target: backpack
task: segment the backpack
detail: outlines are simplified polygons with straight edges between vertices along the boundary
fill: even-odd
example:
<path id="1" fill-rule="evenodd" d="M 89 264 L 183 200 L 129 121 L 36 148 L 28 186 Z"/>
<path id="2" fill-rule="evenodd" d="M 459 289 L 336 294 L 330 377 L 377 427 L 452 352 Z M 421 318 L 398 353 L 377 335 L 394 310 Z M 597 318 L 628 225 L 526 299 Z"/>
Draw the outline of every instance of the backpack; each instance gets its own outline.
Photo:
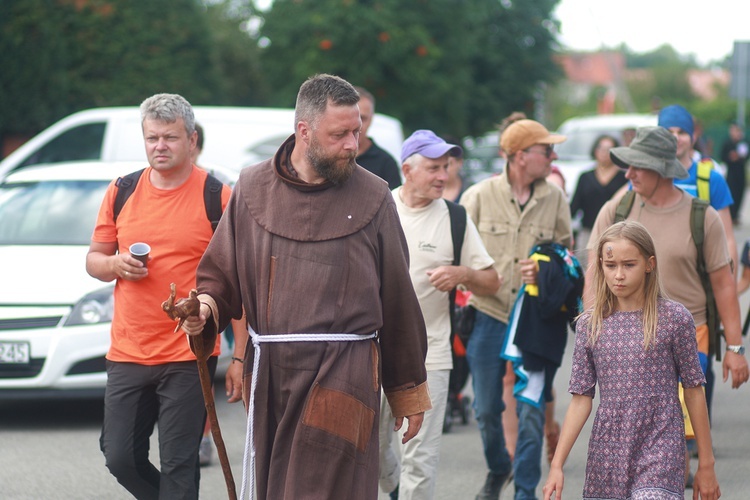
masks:
<path id="1" fill-rule="evenodd" d="M 707 200 L 694 197 L 691 200 L 690 228 L 697 252 L 697 269 L 706 297 L 706 316 L 709 333 L 709 355 L 716 355 L 717 360 L 721 360 L 721 351 L 720 346 L 721 336 L 720 319 L 708 272 L 706 270 L 703 248 L 705 234 L 704 230 L 705 214 L 709 204 Z M 615 214 L 615 223 L 626 219 L 632 207 L 635 197 L 635 191 L 628 191 L 618 203 Z"/>
<path id="2" fill-rule="evenodd" d="M 223 183 L 209 173 L 205 179 L 204 188 L 204 201 L 207 218 L 211 222 L 212 232 L 215 232 L 223 212 L 221 200 L 221 195 L 223 187 Z M 118 189 L 115 198 L 113 205 L 113 218 L 116 223 L 116 221 L 125 203 L 133 193 L 138 183 L 141 176 L 145 169 L 140 170 L 118 178 L 115 184 Z"/>
<path id="3" fill-rule="evenodd" d="M 465 345 L 473 328 L 475 313 L 475 309 L 468 305 L 459 307 L 456 303 L 456 289 L 454 288 L 449 294 L 449 310 L 451 325 L 451 330 L 450 341 L 453 346 L 453 338 L 457 333 Z M 452 265 L 458 266 L 460 262 L 462 248 L 466 227 L 467 213 L 464 207 L 448 200 L 444 200 L 448 208 L 450 220 L 452 243 L 453 241 L 453 261 Z"/>

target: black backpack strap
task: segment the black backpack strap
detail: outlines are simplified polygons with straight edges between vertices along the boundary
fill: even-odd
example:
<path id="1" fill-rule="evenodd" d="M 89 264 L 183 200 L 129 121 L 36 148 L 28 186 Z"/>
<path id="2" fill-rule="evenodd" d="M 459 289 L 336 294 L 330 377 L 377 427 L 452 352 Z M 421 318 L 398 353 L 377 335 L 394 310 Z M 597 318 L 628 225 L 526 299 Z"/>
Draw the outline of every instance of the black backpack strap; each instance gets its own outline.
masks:
<path id="1" fill-rule="evenodd" d="M 618 204 L 616 209 L 614 223 L 626 220 L 632 208 L 635 198 L 635 192 L 629 189 L 625 194 L 620 200 Z"/>
<path id="2" fill-rule="evenodd" d="M 465 207 L 447 200 L 444 200 L 447 206 L 450 220 L 451 234 L 453 245 L 453 265 L 456 266 L 460 264 L 461 255 L 466 227 L 466 222 L 467 216 Z M 456 289 L 454 288 L 449 293 L 449 310 L 451 323 L 452 327 L 455 323 L 455 309 Z M 451 344 L 452 344 L 454 332 L 452 330 L 451 335 Z"/>
<path id="3" fill-rule="evenodd" d="M 444 200 L 448 208 L 450 220 L 451 232 L 453 247 L 453 265 L 459 265 L 462 248 L 466 227 L 466 209 L 462 206 L 448 200 Z"/>
<path id="4" fill-rule="evenodd" d="M 223 187 L 223 183 L 212 175 L 208 173 L 204 185 L 204 200 L 205 208 L 208 220 L 211 222 L 212 230 L 214 233 L 223 214 L 221 196 Z"/>
<path id="5" fill-rule="evenodd" d="M 139 170 L 118 178 L 115 184 L 118 189 L 115 198 L 113 205 L 113 220 L 116 221 L 125 203 L 133 193 L 145 169 Z"/>
<path id="6" fill-rule="evenodd" d="M 707 201 L 697 198 L 692 198 L 690 221 L 691 231 L 691 235 L 695 243 L 697 254 L 697 269 L 706 297 L 706 314 L 707 324 L 709 331 L 709 354 L 716 354 L 717 360 L 721 360 L 721 353 L 720 344 L 721 340 L 720 327 L 720 320 L 712 287 L 709 274 L 706 269 L 704 254 L 705 229 L 705 217 L 706 211 L 709 205 Z"/>
<path id="7" fill-rule="evenodd" d="M 207 218 L 211 223 L 212 231 L 215 231 L 223 213 L 221 195 L 223 188 L 223 183 L 211 174 L 208 174 L 204 184 L 204 202 Z M 113 205 L 113 219 L 116 221 L 125 203 L 133 193 L 145 168 L 117 179 L 116 184 L 118 188 Z"/>

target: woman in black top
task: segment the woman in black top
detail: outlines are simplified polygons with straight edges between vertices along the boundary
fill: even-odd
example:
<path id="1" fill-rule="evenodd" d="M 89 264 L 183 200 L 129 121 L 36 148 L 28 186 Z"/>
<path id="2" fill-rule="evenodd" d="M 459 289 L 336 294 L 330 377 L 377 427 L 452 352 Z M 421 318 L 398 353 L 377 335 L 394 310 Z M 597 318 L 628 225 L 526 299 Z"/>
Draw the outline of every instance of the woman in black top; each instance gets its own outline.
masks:
<path id="1" fill-rule="evenodd" d="M 627 182 L 624 171 L 616 166 L 611 160 L 609 153 L 610 149 L 620 145 L 616 138 L 606 134 L 598 137 L 593 144 L 591 155 L 596 162 L 594 169 L 584 172 L 580 177 L 570 205 L 572 219 L 581 218 L 581 227 L 575 239 L 576 255 L 585 267 L 586 248 L 591 230 L 601 207 Z"/>

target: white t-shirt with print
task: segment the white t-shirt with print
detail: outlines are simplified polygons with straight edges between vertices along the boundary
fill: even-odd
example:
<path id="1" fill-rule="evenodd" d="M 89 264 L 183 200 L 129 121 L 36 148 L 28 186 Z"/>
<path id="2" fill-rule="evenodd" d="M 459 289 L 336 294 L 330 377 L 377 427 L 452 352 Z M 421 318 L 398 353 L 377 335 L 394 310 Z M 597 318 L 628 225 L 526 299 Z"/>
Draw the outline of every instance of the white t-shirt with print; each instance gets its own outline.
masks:
<path id="1" fill-rule="evenodd" d="M 452 361 L 450 341 L 450 321 L 448 292 L 441 292 L 430 283 L 427 271 L 453 263 L 453 245 L 450 227 L 450 217 L 446 203 L 441 199 L 435 200 L 425 207 L 411 209 L 400 200 L 400 187 L 392 190 L 409 249 L 410 265 L 410 276 L 420 304 L 426 325 L 428 344 L 426 363 L 427 370 L 452 369 Z M 494 264 L 494 260 L 488 254 L 473 222 L 467 217 L 466 227 L 460 260 L 460 264 L 476 270 L 486 269 Z"/>

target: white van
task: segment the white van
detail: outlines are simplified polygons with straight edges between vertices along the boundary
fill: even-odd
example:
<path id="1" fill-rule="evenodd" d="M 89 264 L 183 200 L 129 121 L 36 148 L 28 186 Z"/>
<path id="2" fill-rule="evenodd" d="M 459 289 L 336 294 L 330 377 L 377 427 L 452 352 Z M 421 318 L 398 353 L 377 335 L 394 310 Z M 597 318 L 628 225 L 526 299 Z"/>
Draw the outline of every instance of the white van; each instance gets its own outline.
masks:
<path id="1" fill-rule="evenodd" d="M 146 157 L 141 128 L 140 112 L 138 107 L 115 107 L 91 109 L 75 113 L 48 127 L 0 162 L 0 180 L 10 172 L 31 165 L 87 160 L 118 161 L 146 161 Z M 205 142 L 199 163 L 209 169 L 213 167 L 237 173 L 242 168 L 271 157 L 282 142 L 294 132 L 294 110 L 273 108 L 212 107 L 194 106 L 195 119 L 204 128 Z M 395 158 L 399 159 L 403 138 L 401 123 L 397 119 L 376 113 L 368 133 L 375 141 Z"/>
<path id="2" fill-rule="evenodd" d="M 609 114 L 607 115 L 600 115 L 570 118 L 561 124 L 557 132 L 566 136 L 568 140 L 554 147 L 559 159 L 553 163 L 561 169 L 566 182 L 566 190 L 571 198 L 574 193 L 580 176 L 584 171 L 594 168 L 595 162 L 591 155 L 591 150 L 596 139 L 600 136 L 606 134 L 617 138 L 621 144 L 623 140 L 623 131 L 627 129 L 633 129 L 644 126 L 657 126 L 657 116 L 653 114 Z"/>

